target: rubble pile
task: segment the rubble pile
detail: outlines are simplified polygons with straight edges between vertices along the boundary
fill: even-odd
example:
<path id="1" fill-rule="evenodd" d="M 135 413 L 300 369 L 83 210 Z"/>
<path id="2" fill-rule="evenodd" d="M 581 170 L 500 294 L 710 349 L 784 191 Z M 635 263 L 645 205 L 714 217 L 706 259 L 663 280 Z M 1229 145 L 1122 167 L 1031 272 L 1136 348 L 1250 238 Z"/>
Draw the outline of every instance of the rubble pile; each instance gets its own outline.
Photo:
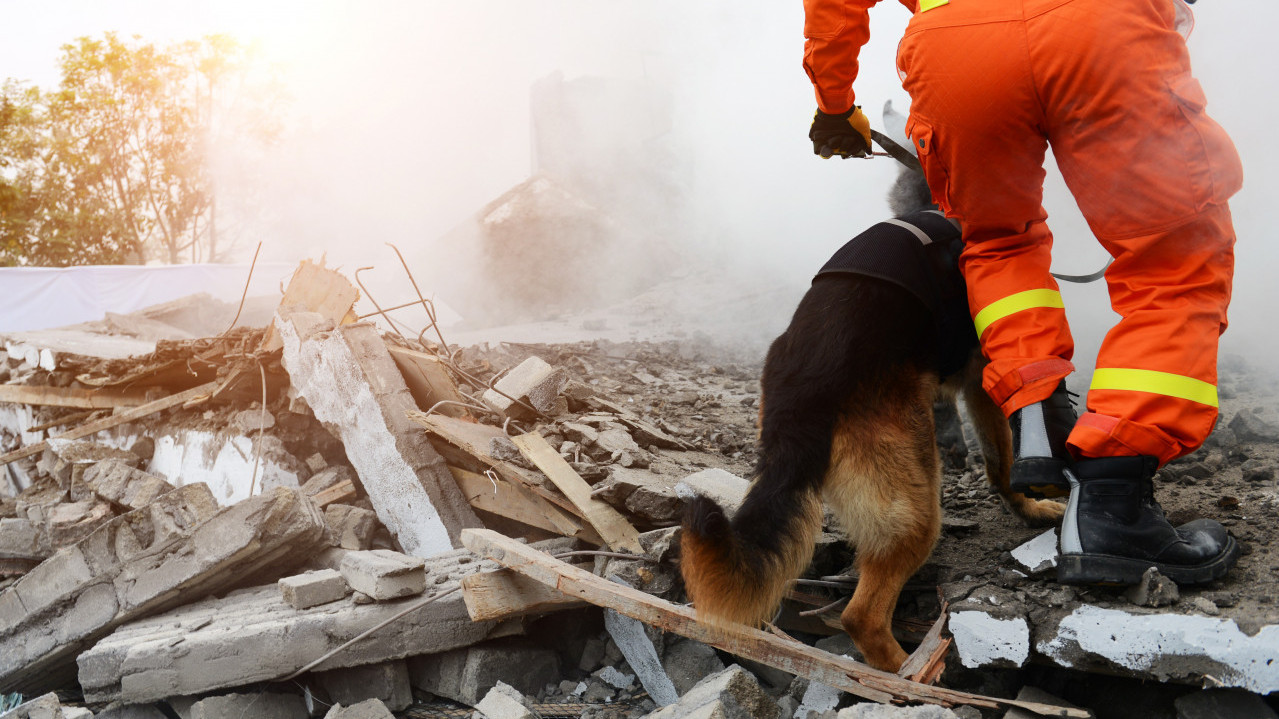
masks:
<path id="1" fill-rule="evenodd" d="M 687 605 L 679 574 L 679 518 L 688 499 L 705 493 L 733 512 L 745 494 L 753 462 L 760 362 L 680 340 L 443 346 L 386 334 L 355 320 L 341 275 L 304 264 L 269 327 L 157 342 L 155 352 L 129 359 L 0 351 L 0 448 L 7 488 L 0 496 L 0 692 L 0 717 L 433 717 L 437 716 L 530 717 L 1020 717 L 1062 706 L 1066 716 L 1142 716 L 1135 707 L 1156 703 L 1194 717 L 1195 706 L 1241 705 L 1260 718 L 1273 707 L 1260 697 L 1279 690 L 1279 555 L 1270 552 L 1279 522 L 1279 431 L 1273 414 L 1276 381 L 1234 359 L 1222 364 L 1223 422 L 1206 447 L 1161 472 L 1162 501 L 1176 521 L 1208 515 L 1228 525 L 1247 548 L 1239 566 L 1215 586 L 1180 589 L 1156 575 L 1134 588 L 1068 588 L 1051 581 L 1054 534 L 1019 526 L 990 490 L 961 412 L 936 410 L 946 471 L 944 533 L 933 556 L 902 594 L 894 629 L 917 649 L 899 678 L 864 667 L 839 624 L 839 612 L 856 583 L 851 554 L 833 523 L 769 629 L 704 627 Z"/>

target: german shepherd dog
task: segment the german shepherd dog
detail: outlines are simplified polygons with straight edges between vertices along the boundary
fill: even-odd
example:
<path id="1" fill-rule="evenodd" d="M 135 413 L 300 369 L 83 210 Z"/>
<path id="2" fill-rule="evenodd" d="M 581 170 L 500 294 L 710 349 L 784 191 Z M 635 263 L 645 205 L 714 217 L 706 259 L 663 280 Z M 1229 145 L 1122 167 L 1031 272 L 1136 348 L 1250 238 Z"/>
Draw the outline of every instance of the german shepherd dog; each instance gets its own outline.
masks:
<path id="1" fill-rule="evenodd" d="M 943 380 L 935 312 L 904 287 L 869 275 L 837 275 L 817 278 L 799 304 L 787 329 L 770 345 L 762 375 L 758 438 L 760 455 L 752 485 L 740 509 L 731 519 L 713 500 L 701 496 L 689 503 L 683 523 L 681 571 L 698 615 L 712 623 L 736 622 L 756 626 L 773 616 L 791 581 L 809 565 L 823 520 L 823 499 L 856 549 L 857 589 L 840 617 L 842 625 L 871 666 L 895 673 L 908 656 L 890 632 L 892 614 L 903 585 L 928 557 L 941 531 L 940 464 L 933 413 L 934 400 L 954 402 L 961 392 L 976 428 L 989 480 L 1008 507 L 1030 526 L 1059 523 L 1064 506 L 1049 500 L 1031 500 L 1009 489 L 1012 443 L 1008 421 L 981 387 L 983 360 L 964 307 L 962 311 L 968 331 L 958 369 Z M 932 206 L 927 188 L 918 172 L 903 171 L 889 196 L 893 211 L 902 214 Z M 948 269 L 960 283 L 956 264 Z"/>

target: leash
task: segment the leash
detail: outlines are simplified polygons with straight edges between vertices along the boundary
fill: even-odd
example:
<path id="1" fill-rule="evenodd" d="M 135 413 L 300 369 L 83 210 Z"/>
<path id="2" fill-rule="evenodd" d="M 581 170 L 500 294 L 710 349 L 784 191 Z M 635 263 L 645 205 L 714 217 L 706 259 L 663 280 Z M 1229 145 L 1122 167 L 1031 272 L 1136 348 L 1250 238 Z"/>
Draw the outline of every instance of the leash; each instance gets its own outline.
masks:
<path id="1" fill-rule="evenodd" d="M 922 167 L 918 159 L 909 151 L 877 130 L 870 129 L 871 137 L 887 154 L 895 159 L 907 169 L 911 171 L 923 174 Z M 1103 277 L 1113 260 L 1111 257 L 1102 268 L 1092 273 L 1084 275 L 1067 275 L 1054 273 L 1050 274 L 1058 280 L 1073 283 L 1084 284 L 1093 282 Z"/>

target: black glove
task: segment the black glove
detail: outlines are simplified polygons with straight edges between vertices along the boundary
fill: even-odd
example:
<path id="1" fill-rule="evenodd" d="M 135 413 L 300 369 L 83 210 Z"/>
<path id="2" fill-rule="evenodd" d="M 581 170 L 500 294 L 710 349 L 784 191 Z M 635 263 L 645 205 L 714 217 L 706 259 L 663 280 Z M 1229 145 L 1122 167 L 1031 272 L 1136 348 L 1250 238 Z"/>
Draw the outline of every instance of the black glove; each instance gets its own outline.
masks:
<path id="1" fill-rule="evenodd" d="M 813 141 L 814 153 L 826 159 L 836 154 L 843 158 L 854 157 L 868 157 L 871 153 L 871 142 L 869 121 L 861 110 L 860 106 L 855 106 L 842 114 L 828 114 L 818 110 L 810 127 L 809 138 Z"/>

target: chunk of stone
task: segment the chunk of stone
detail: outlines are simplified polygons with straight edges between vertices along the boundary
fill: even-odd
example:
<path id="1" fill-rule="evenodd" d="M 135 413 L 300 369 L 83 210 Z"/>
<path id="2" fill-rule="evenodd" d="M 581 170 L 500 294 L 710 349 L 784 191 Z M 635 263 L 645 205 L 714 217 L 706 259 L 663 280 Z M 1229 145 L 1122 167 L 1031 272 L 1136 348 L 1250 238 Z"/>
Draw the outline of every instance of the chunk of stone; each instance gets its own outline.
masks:
<path id="1" fill-rule="evenodd" d="M 388 550 L 352 551 L 342 558 L 340 572 L 352 589 L 380 601 L 421 594 L 426 589 L 426 576 L 423 559 Z"/>
<path id="2" fill-rule="evenodd" d="M 724 719 L 777 719 L 779 712 L 779 706 L 760 685 L 754 676 L 736 664 L 720 672 L 705 678 L 672 704 L 661 708 L 648 715 L 647 719 L 679 719 L 697 717 Z"/>
<path id="3" fill-rule="evenodd" d="M 621 614 L 611 609 L 604 609 L 605 628 L 654 702 L 661 706 L 672 704 L 679 698 L 675 687 L 662 665 L 655 646 L 645 631 L 644 625 L 639 621 Z"/>
<path id="4" fill-rule="evenodd" d="M 111 459 L 94 464 L 85 471 L 83 479 L 96 495 L 114 504 L 131 510 L 146 506 L 160 496 L 173 490 L 174 486 L 161 478 L 130 466 L 127 462 L 116 459 Z"/>
<path id="5" fill-rule="evenodd" d="M 55 693 L 47 693 L 36 698 L 21 704 L 11 710 L 0 715 L 0 719 L 64 719 L 64 713 L 60 701 Z"/>
<path id="6" fill-rule="evenodd" d="M 50 544 L 54 547 L 65 546 L 80 541 L 98 527 L 112 519 L 115 515 L 108 503 L 94 500 L 61 504 L 53 507 L 46 518 L 46 528 Z"/>
<path id="7" fill-rule="evenodd" d="M 376 513 L 371 510 L 344 504 L 329 504 L 324 511 L 325 521 L 333 534 L 333 538 L 338 547 L 351 550 L 368 550 L 372 545 L 373 539 L 378 527 Z"/>
<path id="8" fill-rule="evenodd" d="M 1012 557 L 1031 575 L 1043 573 L 1057 566 L 1057 534 L 1055 529 L 1051 529 L 1024 543 L 1011 551 Z"/>
<path id="9" fill-rule="evenodd" d="M 424 656 L 416 657 L 409 662 L 410 677 L 414 687 L 474 707 L 485 694 L 500 681 L 510 685 L 523 694 L 534 694 L 546 685 L 561 679 L 558 655 L 550 648 L 535 648 L 520 644 L 499 641 L 482 645 Z"/>
<path id="10" fill-rule="evenodd" d="M 535 719 L 536 715 L 527 705 L 523 695 L 517 690 L 499 680 L 494 687 L 487 692 L 482 700 L 476 704 L 477 717 L 483 717 L 487 719 Z"/>
<path id="11" fill-rule="evenodd" d="M 556 413 L 559 409 L 556 400 L 568 381 L 567 371 L 552 366 L 539 357 L 529 357 L 497 381 L 491 389 L 485 391 L 481 398 L 488 407 L 506 416 L 523 417 L 527 411 L 514 401 L 524 400 L 539 411 L 548 414 Z"/>
<path id="12" fill-rule="evenodd" d="M 228 719 L 232 717 L 253 717 L 257 719 L 309 719 L 309 713 L 302 695 L 268 692 L 260 693 L 232 694 L 204 698 L 194 703 L 191 708 L 190 719 Z"/>
<path id="13" fill-rule="evenodd" d="M 276 423 L 275 417 L 268 411 L 261 409 L 247 409 L 235 413 L 232 417 L 230 424 L 239 431 L 245 434 L 254 433 L 274 427 Z"/>
<path id="14" fill-rule="evenodd" d="M 47 537 L 27 518 L 0 518 L 0 558 L 7 559 L 42 560 L 48 557 L 52 551 L 48 544 Z"/>
<path id="15" fill-rule="evenodd" d="M 335 702 L 348 705 L 353 705 L 372 699 L 377 700 L 392 711 L 402 711 L 413 703 L 407 664 L 402 660 L 353 667 L 321 673 L 318 678 L 321 684 Z"/>
<path id="16" fill-rule="evenodd" d="M 688 499 L 695 495 L 704 495 L 714 500 L 730 515 L 735 513 L 740 506 L 750 486 L 749 481 L 719 468 L 709 468 L 685 477 L 676 487 L 677 492 L 683 499 Z"/>
<path id="17" fill-rule="evenodd" d="M 284 601 L 296 609 L 302 609 L 343 599 L 346 595 L 347 583 L 339 571 L 327 569 L 279 579 L 278 584 Z"/>
<path id="18" fill-rule="evenodd" d="M 1177 602 L 1180 598 L 1178 586 L 1170 579 L 1159 573 L 1155 567 L 1150 567 L 1144 572 L 1140 581 L 1126 590 L 1123 596 L 1134 605 L 1148 607 L 1159 607 L 1168 606 Z"/>
<path id="19" fill-rule="evenodd" d="M 1272 443 L 1279 442 L 1279 426 L 1263 417 L 1254 408 L 1244 408 L 1229 422 L 1228 426 L 1242 442 L 1259 442 Z"/>
<path id="20" fill-rule="evenodd" d="M 324 715 L 324 719 L 394 719 L 394 715 L 382 702 L 376 699 L 370 699 L 344 708 L 340 703 L 336 704 Z"/>
<path id="21" fill-rule="evenodd" d="M 662 660 L 663 667 L 679 694 L 683 695 L 705 677 L 723 671 L 725 666 L 714 648 L 701 642 L 689 639 L 683 639 L 670 643 L 666 646 Z"/>

